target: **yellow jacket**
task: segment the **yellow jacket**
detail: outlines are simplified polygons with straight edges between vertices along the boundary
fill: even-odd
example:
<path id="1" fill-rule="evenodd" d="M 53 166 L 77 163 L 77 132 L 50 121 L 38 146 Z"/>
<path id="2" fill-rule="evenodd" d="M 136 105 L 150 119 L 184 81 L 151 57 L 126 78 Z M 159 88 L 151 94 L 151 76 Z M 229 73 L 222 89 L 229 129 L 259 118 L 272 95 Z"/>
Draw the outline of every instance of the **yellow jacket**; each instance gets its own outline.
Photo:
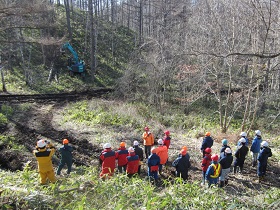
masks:
<path id="1" fill-rule="evenodd" d="M 152 133 L 148 132 L 144 132 L 142 137 L 144 142 L 144 145 L 149 146 L 155 145 L 154 144 L 154 137 Z"/>
<path id="2" fill-rule="evenodd" d="M 37 160 L 38 164 L 38 168 L 39 172 L 45 172 L 53 170 L 52 159 L 53 154 L 55 153 L 55 149 L 53 145 L 51 144 L 49 144 L 47 148 L 42 149 L 38 148 L 38 149 L 33 151 L 33 153 L 35 156 Z"/>

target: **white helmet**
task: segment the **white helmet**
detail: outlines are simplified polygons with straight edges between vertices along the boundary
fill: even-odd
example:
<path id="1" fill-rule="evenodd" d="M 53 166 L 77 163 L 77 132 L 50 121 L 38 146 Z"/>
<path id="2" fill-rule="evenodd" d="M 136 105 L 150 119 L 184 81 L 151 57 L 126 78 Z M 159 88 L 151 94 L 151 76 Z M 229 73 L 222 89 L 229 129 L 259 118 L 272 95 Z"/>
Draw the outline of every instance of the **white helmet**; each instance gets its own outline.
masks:
<path id="1" fill-rule="evenodd" d="M 262 147 L 268 147 L 269 145 L 267 141 L 263 141 L 261 144 Z"/>
<path id="2" fill-rule="evenodd" d="M 110 143 L 106 143 L 103 145 L 103 149 L 111 148 L 111 144 Z"/>
<path id="3" fill-rule="evenodd" d="M 229 153 L 227 154 L 232 153 L 231 149 L 230 148 L 226 148 L 225 151 L 225 153 Z"/>
<path id="4" fill-rule="evenodd" d="M 134 141 L 133 144 L 134 146 L 138 146 L 139 144 L 139 142 L 138 141 Z"/>
<path id="5" fill-rule="evenodd" d="M 242 143 L 246 143 L 246 139 L 245 138 L 241 138 L 239 141 Z"/>
<path id="6" fill-rule="evenodd" d="M 240 136 L 245 137 L 247 136 L 247 133 L 246 132 L 242 132 L 241 131 Z"/>
<path id="7" fill-rule="evenodd" d="M 159 139 L 158 142 L 159 145 L 163 145 L 163 140 L 161 139 Z"/>
<path id="8" fill-rule="evenodd" d="M 261 136 L 261 131 L 260 130 L 256 130 L 255 133 L 256 135 Z"/>
<path id="9" fill-rule="evenodd" d="M 133 147 L 129 147 L 128 151 L 129 153 L 133 153 L 135 151 Z"/>
<path id="10" fill-rule="evenodd" d="M 40 140 L 37 142 L 37 146 L 40 148 L 42 148 L 46 146 L 46 144 L 45 140 Z"/>

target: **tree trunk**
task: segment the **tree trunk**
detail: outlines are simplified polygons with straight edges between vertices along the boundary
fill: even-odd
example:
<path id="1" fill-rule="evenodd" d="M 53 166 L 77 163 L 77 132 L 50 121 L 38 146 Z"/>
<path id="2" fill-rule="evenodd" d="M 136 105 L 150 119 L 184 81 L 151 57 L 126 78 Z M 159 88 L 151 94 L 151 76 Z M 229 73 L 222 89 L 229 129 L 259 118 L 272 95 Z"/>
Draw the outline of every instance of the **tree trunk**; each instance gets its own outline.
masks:
<path id="1" fill-rule="evenodd" d="M 2 90 L 3 92 L 7 92 L 5 81 L 4 76 L 4 71 L 3 73 L 4 66 L 0 66 L 1 76 L 2 86 Z"/>
<path id="2" fill-rule="evenodd" d="M 65 9 L 66 13 L 67 23 L 67 27 L 70 41 L 71 43 L 72 37 L 72 31 L 70 17 L 70 13 L 69 0 L 64 0 Z"/>

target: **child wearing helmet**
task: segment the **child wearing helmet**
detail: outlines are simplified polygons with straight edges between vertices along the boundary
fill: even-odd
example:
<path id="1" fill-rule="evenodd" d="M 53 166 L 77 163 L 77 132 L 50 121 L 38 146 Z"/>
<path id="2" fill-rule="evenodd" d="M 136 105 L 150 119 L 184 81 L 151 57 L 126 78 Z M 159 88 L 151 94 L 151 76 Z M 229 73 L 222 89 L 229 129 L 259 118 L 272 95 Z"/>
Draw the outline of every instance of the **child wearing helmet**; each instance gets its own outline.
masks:
<path id="1" fill-rule="evenodd" d="M 127 165 L 127 156 L 129 155 L 128 151 L 125 146 L 126 146 L 125 142 L 121 142 L 120 145 L 119 149 L 116 151 L 118 163 L 118 169 L 119 173 L 125 173 Z"/>
<path id="2" fill-rule="evenodd" d="M 166 146 L 164 145 L 162 144 L 164 144 L 162 139 L 159 139 L 158 141 L 158 145 L 159 145 L 156 149 L 156 153 L 160 158 L 159 172 L 161 175 L 163 165 L 166 164 L 168 157 L 168 150 Z"/>
<path id="3" fill-rule="evenodd" d="M 256 129 L 255 134 L 256 134 L 252 142 L 252 144 L 250 150 L 252 154 L 252 166 L 255 167 L 257 163 L 257 158 L 259 154 L 262 140 L 261 135 L 261 131 L 257 130 Z"/>
<path id="4" fill-rule="evenodd" d="M 127 165 L 126 172 L 128 177 L 131 177 L 138 172 L 139 160 L 139 156 L 135 154 L 135 151 L 133 147 L 131 147 L 128 149 L 129 155 L 127 157 L 127 162 L 128 160 Z"/>
<path id="5" fill-rule="evenodd" d="M 148 175 L 149 177 L 153 177 L 155 180 L 156 182 L 158 178 L 158 173 L 160 162 L 160 158 L 156 153 L 156 149 L 154 146 L 151 150 L 151 154 L 152 153 L 148 158 Z"/>
<path id="6" fill-rule="evenodd" d="M 211 148 L 206 148 L 205 150 L 205 154 L 202 160 L 201 166 L 202 170 L 202 177 L 203 175 L 202 183 L 200 184 L 204 185 L 205 184 L 206 176 L 206 172 L 211 162 Z"/>
<path id="7" fill-rule="evenodd" d="M 51 181 L 52 183 L 56 182 L 56 179 L 53 166 L 52 163 L 52 156 L 53 156 L 55 152 L 55 148 L 51 142 L 44 140 L 39 140 L 37 143 L 37 145 L 36 150 L 33 150 L 33 154 L 34 154 L 37 160 L 38 164 L 38 169 L 40 176 L 40 184 L 44 185 L 45 184 L 47 183 L 47 180 Z"/>
<path id="8" fill-rule="evenodd" d="M 200 149 L 201 149 L 202 154 L 203 152 L 203 158 L 205 155 L 205 149 L 207 148 L 211 148 L 213 145 L 213 140 L 211 136 L 210 132 L 206 132 L 205 134 L 205 138 L 204 136 L 203 141 Z"/>
<path id="9" fill-rule="evenodd" d="M 241 138 L 238 142 L 240 142 L 240 147 L 239 145 L 234 155 L 236 158 L 234 162 L 234 173 L 238 172 L 237 171 L 237 167 L 239 167 L 240 170 L 238 171 L 241 173 L 243 172 L 243 168 L 245 160 L 245 158 L 248 153 L 249 149 L 246 145 L 246 140 L 245 138 Z"/>
<path id="10" fill-rule="evenodd" d="M 240 135 L 241 138 L 239 140 L 237 144 L 237 148 L 238 146 L 242 146 L 242 143 L 240 141 L 243 137 L 246 141 L 246 144 L 245 144 L 248 148 L 249 142 L 249 141 L 247 137 L 247 133 L 245 132 L 241 132 Z"/>
<path id="11" fill-rule="evenodd" d="M 109 143 L 105 143 L 103 146 L 104 150 L 101 152 L 100 159 L 102 166 L 101 164 L 101 169 L 100 178 L 105 179 L 106 177 L 110 177 L 113 176 L 115 168 L 115 163 L 117 156 L 116 152 L 111 150 L 111 144 Z"/>
<path id="12" fill-rule="evenodd" d="M 165 134 L 163 140 L 164 145 L 168 148 L 166 149 L 169 149 L 171 141 L 170 132 L 171 131 L 167 130 L 163 133 Z"/>
<path id="13" fill-rule="evenodd" d="M 220 187 L 223 187 L 228 184 L 228 175 L 230 172 L 230 168 L 233 161 L 233 158 L 231 149 L 229 147 L 225 149 L 225 153 L 226 155 L 220 159 L 219 163 L 220 163 L 222 169 L 221 174 L 219 178 L 220 183 Z"/>
<path id="14" fill-rule="evenodd" d="M 154 137 L 152 133 L 150 131 L 149 127 L 145 127 L 144 130 L 144 132 L 142 136 L 143 142 L 144 144 L 144 148 L 146 157 L 147 158 L 150 156 L 151 152 L 151 148 L 154 144 Z"/>
<path id="15" fill-rule="evenodd" d="M 67 175 L 69 175 L 71 171 L 72 165 L 72 157 L 73 147 L 69 145 L 69 140 L 64 138 L 62 142 L 63 146 L 59 148 L 59 151 L 61 155 L 61 159 L 57 170 L 56 173 L 58 175 L 60 175 L 62 169 L 65 165 L 66 163 L 67 167 Z"/>
<path id="16" fill-rule="evenodd" d="M 188 179 L 188 171 L 191 165 L 190 161 L 190 157 L 188 153 L 186 148 L 182 148 L 180 152 L 180 153 L 179 157 L 174 160 L 172 164 L 172 166 L 176 168 L 176 176 L 182 178 L 184 181 Z"/>
<path id="17" fill-rule="evenodd" d="M 266 175 L 267 165 L 268 158 L 272 156 L 272 154 L 271 149 L 270 149 L 267 141 L 263 141 L 261 144 L 261 149 L 257 159 L 258 161 L 257 176 L 258 174 L 259 180 L 259 181 L 263 180 Z"/>
<path id="18" fill-rule="evenodd" d="M 217 154 L 213 154 L 211 157 L 212 162 L 209 166 L 206 172 L 206 178 L 208 182 L 208 186 L 211 187 L 211 185 L 219 183 L 218 182 L 218 180 L 221 173 L 221 166 L 219 162 L 218 164 L 219 156 Z"/>
<path id="19" fill-rule="evenodd" d="M 138 171 L 138 175 L 140 175 L 142 162 L 144 157 L 143 154 L 143 149 L 139 146 L 139 142 L 138 141 L 134 141 L 133 143 L 133 147 L 135 151 L 135 154 L 138 155 L 140 162 L 139 161 Z"/>
<path id="20" fill-rule="evenodd" d="M 227 149 L 225 148 L 230 148 L 230 146 L 228 146 L 228 140 L 227 139 L 223 139 L 222 142 L 222 147 L 220 151 L 220 159 L 226 156 L 225 150 Z"/>

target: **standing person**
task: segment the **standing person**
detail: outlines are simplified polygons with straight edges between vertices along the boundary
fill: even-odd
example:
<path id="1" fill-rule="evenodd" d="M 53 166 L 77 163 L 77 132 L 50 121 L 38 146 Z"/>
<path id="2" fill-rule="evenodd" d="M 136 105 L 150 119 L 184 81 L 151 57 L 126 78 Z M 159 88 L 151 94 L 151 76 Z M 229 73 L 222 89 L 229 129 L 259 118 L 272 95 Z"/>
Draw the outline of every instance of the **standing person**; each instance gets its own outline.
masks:
<path id="1" fill-rule="evenodd" d="M 205 135 L 205 136 L 202 143 L 201 147 L 201 151 L 203 154 L 203 158 L 205 155 L 205 149 L 207 148 L 211 148 L 213 145 L 213 140 L 211 136 L 210 132 L 206 132 Z"/>
<path id="2" fill-rule="evenodd" d="M 147 158 L 150 156 L 151 152 L 151 148 L 154 144 L 154 137 L 152 133 L 151 133 L 149 128 L 147 127 L 144 128 L 145 131 L 142 136 L 144 143 L 144 147 L 146 159 Z"/>
<path id="3" fill-rule="evenodd" d="M 216 154 L 215 154 L 211 156 L 212 163 L 209 166 L 206 172 L 206 178 L 208 182 L 208 185 L 209 187 L 214 184 L 217 184 L 218 182 L 219 177 L 221 173 L 221 166 L 219 162 L 218 164 L 219 156 Z"/>
<path id="4" fill-rule="evenodd" d="M 156 149 L 154 146 L 151 150 L 151 154 L 152 153 L 148 158 L 148 175 L 149 177 L 153 177 L 155 180 L 156 182 L 158 179 L 158 173 L 160 162 L 160 158 L 156 153 Z"/>
<path id="5" fill-rule="evenodd" d="M 142 162 L 144 157 L 143 154 L 143 149 L 139 146 L 139 142 L 138 141 L 134 141 L 133 143 L 134 151 L 135 149 L 135 154 L 138 155 L 140 162 L 139 161 L 138 171 L 138 175 L 140 175 Z"/>
<path id="6" fill-rule="evenodd" d="M 138 172 L 139 160 L 139 156 L 135 154 L 135 151 L 133 147 L 131 147 L 128 149 L 129 155 L 127 157 L 128 162 L 127 165 L 126 172 L 128 177 L 131 177 Z"/>
<path id="7" fill-rule="evenodd" d="M 220 151 L 220 159 L 226 156 L 225 150 L 227 149 L 225 148 L 230 148 L 230 146 L 228 146 L 228 140 L 227 139 L 223 139 L 222 142 L 222 147 Z"/>
<path id="8" fill-rule="evenodd" d="M 246 140 L 245 138 L 241 138 L 239 141 L 241 145 L 239 146 L 238 146 L 237 150 L 234 155 L 235 155 L 236 158 L 234 164 L 234 173 L 236 173 L 237 172 L 237 168 L 238 166 L 240 170 L 239 172 L 242 173 L 246 155 L 248 154 L 249 149 L 246 145 Z"/>
<path id="9" fill-rule="evenodd" d="M 36 151 L 35 149 L 33 152 L 37 160 L 38 164 L 38 169 L 40 176 L 40 184 L 44 185 L 45 184 L 47 183 L 47 179 L 53 183 L 56 182 L 56 179 L 53 166 L 52 163 L 52 156 L 53 156 L 55 152 L 55 148 L 51 142 L 44 140 L 39 140 L 37 143 Z"/>
<path id="10" fill-rule="evenodd" d="M 163 133 L 165 134 L 164 137 L 163 141 L 164 145 L 168 148 L 166 149 L 169 149 L 171 141 L 170 132 L 171 131 L 167 130 Z"/>
<path id="11" fill-rule="evenodd" d="M 105 143 L 103 147 L 104 150 L 101 152 L 100 159 L 102 165 L 101 166 L 102 170 L 101 168 L 100 178 L 105 179 L 106 177 L 110 177 L 113 176 L 115 168 L 115 163 L 117 156 L 116 152 L 111 150 L 111 144 L 109 143 Z"/>
<path id="12" fill-rule="evenodd" d="M 128 161 L 127 162 L 128 151 L 125 146 L 126 146 L 125 143 L 126 142 L 122 142 L 121 141 L 120 146 L 116 153 L 117 153 L 118 165 L 118 169 L 119 173 L 124 173 L 126 170 L 127 163 Z"/>
<path id="13" fill-rule="evenodd" d="M 268 158 L 272 156 L 272 153 L 270 148 L 269 147 L 268 142 L 264 141 L 261 144 L 261 149 L 257 159 L 258 161 L 258 167 L 257 171 L 259 179 L 259 181 L 263 180 L 266 175 L 267 165 Z"/>
<path id="14" fill-rule="evenodd" d="M 249 141 L 247 137 L 247 133 L 245 132 L 241 132 L 240 134 L 241 138 L 239 140 L 237 144 L 237 146 L 242 146 L 242 143 L 240 141 L 243 137 L 246 141 L 245 147 L 246 145 L 248 148 L 249 142 Z"/>
<path id="15" fill-rule="evenodd" d="M 62 144 L 63 142 L 63 146 L 59 148 L 59 151 L 61 155 L 61 158 L 60 163 L 57 170 L 56 174 L 59 175 L 60 175 L 61 171 L 65 164 L 67 165 L 67 175 L 69 175 L 71 171 L 72 163 L 72 157 L 73 147 L 69 145 L 69 143 L 68 139 L 63 139 Z"/>
<path id="16" fill-rule="evenodd" d="M 181 177 L 184 181 L 188 179 L 188 171 L 191 165 L 190 161 L 190 157 L 188 153 L 187 154 L 187 149 L 181 149 L 179 157 L 174 160 L 172 164 L 172 166 L 176 168 L 176 175 L 177 177 Z"/>
<path id="17" fill-rule="evenodd" d="M 211 159 L 211 148 L 206 148 L 205 151 L 205 155 L 203 159 L 202 160 L 201 166 L 202 170 L 203 179 L 202 181 L 202 185 L 206 184 L 205 183 L 206 177 L 206 172 L 212 160 Z"/>
<path id="18" fill-rule="evenodd" d="M 162 139 L 159 139 L 158 141 L 158 145 L 159 145 L 156 149 L 156 153 L 160 158 L 159 172 L 161 175 L 163 165 L 166 164 L 168 157 L 168 150 L 166 146 L 164 145 L 162 144 L 164 144 Z"/>
<path id="19" fill-rule="evenodd" d="M 221 166 L 222 169 L 221 174 L 219 178 L 220 182 L 220 187 L 223 187 L 228 184 L 228 175 L 230 172 L 230 168 L 233 161 L 233 159 L 232 152 L 230 148 L 226 148 L 225 150 L 225 154 L 227 154 L 222 158 L 221 158 L 219 162 Z"/>
<path id="20" fill-rule="evenodd" d="M 252 144 L 250 150 L 252 154 L 252 166 L 255 167 L 257 163 L 257 158 L 260 151 L 261 144 L 262 140 L 261 135 L 261 131 L 257 130 L 256 129 L 255 134 L 256 134 L 252 142 Z"/>

